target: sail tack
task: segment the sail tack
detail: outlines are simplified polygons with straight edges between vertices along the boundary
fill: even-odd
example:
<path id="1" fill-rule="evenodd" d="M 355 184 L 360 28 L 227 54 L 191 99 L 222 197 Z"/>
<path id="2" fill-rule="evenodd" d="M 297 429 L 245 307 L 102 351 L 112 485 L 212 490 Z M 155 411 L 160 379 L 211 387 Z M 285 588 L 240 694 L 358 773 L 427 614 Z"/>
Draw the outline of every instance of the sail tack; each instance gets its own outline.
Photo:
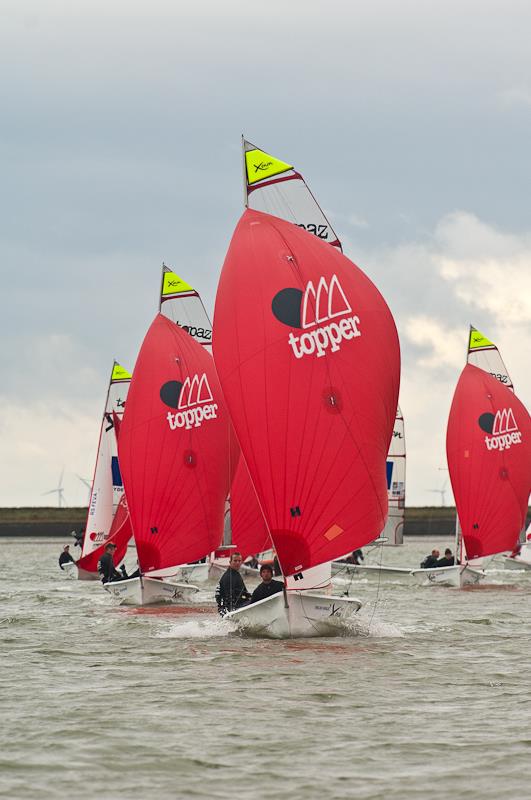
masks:
<path id="1" fill-rule="evenodd" d="M 283 570 L 289 576 L 328 561 L 372 540 L 383 530 L 387 513 L 386 457 L 393 430 L 398 396 L 400 361 L 398 339 L 394 322 L 386 303 L 370 280 L 338 251 L 293 224 L 250 209 L 241 217 L 230 246 L 219 283 L 214 322 L 214 354 L 218 373 L 240 444 Z"/>
<path id="2" fill-rule="evenodd" d="M 529 495 L 531 490 L 531 422 L 526 408 L 508 387 L 482 369 L 468 363 L 462 372 L 456 388 L 450 412 L 447 433 L 447 457 L 451 481 L 456 503 L 458 517 L 465 543 L 467 556 L 471 559 L 489 555 L 512 549 L 525 522 Z"/>
<path id="3" fill-rule="evenodd" d="M 181 328 L 159 314 L 151 325 L 139 353 L 119 437 L 119 455 L 140 567 L 145 575 L 202 558 L 219 545 L 222 536 L 224 504 L 229 484 L 229 423 L 213 361 L 209 353 Z"/>

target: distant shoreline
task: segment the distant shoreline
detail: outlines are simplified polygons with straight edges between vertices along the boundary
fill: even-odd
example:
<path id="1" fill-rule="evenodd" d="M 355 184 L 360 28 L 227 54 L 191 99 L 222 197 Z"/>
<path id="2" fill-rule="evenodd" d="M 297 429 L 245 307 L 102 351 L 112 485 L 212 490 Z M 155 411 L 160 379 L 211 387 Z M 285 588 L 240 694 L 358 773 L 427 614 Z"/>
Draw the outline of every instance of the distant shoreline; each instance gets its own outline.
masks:
<path id="1" fill-rule="evenodd" d="M 0 508 L 0 537 L 63 538 L 70 539 L 72 531 L 78 530 L 85 525 L 88 509 L 83 507 L 71 508 L 29 507 L 27 508 Z M 455 528 L 455 507 L 406 507 L 405 537 L 420 536 L 448 537 L 453 535 Z"/>

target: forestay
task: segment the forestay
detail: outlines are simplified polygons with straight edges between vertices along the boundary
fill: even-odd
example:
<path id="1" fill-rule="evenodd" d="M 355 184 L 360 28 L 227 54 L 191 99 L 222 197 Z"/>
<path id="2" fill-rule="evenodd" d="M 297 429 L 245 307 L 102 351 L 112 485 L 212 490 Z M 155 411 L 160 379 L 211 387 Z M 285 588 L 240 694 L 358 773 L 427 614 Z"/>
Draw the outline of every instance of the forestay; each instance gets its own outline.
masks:
<path id="1" fill-rule="evenodd" d="M 103 414 L 94 475 L 92 486 L 81 559 L 77 562 L 79 567 L 89 571 L 97 571 L 97 560 L 87 558 L 110 539 L 111 527 L 117 507 L 123 495 L 123 484 L 119 466 L 114 418 L 122 419 L 132 375 L 115 361 L 112 370 Z"/>
<path id="2" fill-rule="evenodd" d="M 383 297 L 360 269 L 324 241 L 287 222 L 256 211 L 247 210 L 239 222 L 226 257 L 217 294 L 214 323 L 214 357 L 229 410 L 284 574 L 290 576 L 331 560 L 374 539 L 383 530 L 387 513 L 386 458 L 393 430 L 398 398 L 400 362 L 398 339 L 393 319 Z"/>
<path id="3" fill-rule="evenodd" d="M 219 546 L 222 537 L 224 504 L 229 484 L 229 423 L 213 361 L 209 353 L 181 328 L 159 313 L 152 324 L 144 340 L 137 360 L 119 438 L 119 455 L 140 567 L 144 574 L 159 575 L 170 568 L 200 559 Z"/>
<path id="4" fill-rule="evenodd" d="M 469 560 L 512 549 L 524 524 L 531 487 L 531 422 L 526 408 L 508 387 L 478 367 L 467 363 L 462 373 L 456 388 L 450 412 L 447 433 L 447 458 L 459 521 Z"/>

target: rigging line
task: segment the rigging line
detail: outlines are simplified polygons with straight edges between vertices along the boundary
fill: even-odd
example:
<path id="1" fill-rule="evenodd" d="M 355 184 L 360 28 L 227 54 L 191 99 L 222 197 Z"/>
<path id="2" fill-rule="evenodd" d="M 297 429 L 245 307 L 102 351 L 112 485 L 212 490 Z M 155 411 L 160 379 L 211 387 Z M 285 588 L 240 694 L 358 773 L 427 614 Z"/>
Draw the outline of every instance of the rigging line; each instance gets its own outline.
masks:
<path id="1" fill-rule="evenodd" d="M 370 631 L 374 616 L 376 612 L 377 605 L 379 601 L 379 597 L 382 571 L 381 569 L 382 565 L 383 549 L 383 542 L 379 544 L 380 554 L 380 559 L 379 566 L 377 587 L 376 596 L 371 616 L 369 622 L 367 632 L 367 637 L 371 636 L 370 635 Z"/>

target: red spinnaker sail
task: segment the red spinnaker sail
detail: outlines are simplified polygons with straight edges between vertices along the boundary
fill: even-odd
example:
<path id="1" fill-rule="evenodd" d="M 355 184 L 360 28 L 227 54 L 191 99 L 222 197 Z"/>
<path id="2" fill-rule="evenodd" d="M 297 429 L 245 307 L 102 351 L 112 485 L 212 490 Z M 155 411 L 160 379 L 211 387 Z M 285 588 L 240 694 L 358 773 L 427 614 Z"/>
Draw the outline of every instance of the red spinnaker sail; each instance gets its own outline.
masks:
<path id="1" fill-rule="evenodd" d="M 244 560 L 249 556 L 268 550 L 273 547 L 264 517 L 261 511 L 244 459 L 240 457 L 235 476 L 231 486 L 231 503 L 230 501 L 232 542 L 241 554 Z"/>
<path id="2" fill-rule="evenodd" d="M 115 565 L 119 564 L 126 554 L 128 543 L 132 536 L 132 532 L 125 495 L 122 495 L 112 522 L 109 534 L 103 544 L 83 557 L 76 562 L 79 569 L 92 573 L 97 573 L 99 560 L 104 552 L 106 545 L 112 542 L 117 546 L 113 556 Z"/>
<path id="3" fill-rule="evenodd" d="M 447 461 L 459 519 L 469 559 L 493 554 L 512 549 L 525 522 L 531 485 L 531 421 L 526 408 L 511 390 L 483 370 L 468 363 L 462 372 L 454 394 L 449 416 L 447 434 Z"/>
<path id="4" fill-rule="evenodd" d="M 374 539 L 383 530 L 387 513 L 386 459 L 395 419 L 399 385 L 400 360 L 398 339 L 394 321 L 384 300 L 370 280 L 341 253 L 295 225 L 260 212 L 247 210 L 237 226 L 224 264 L 217 295 L 213 335 L 215 361 L 231 417 L 284 574 L 289 576 L 337 557 Z"/>
<path id="5" fill-rule="evenodd" d="M 229 421 L 212 358 L 190 335 L 159 313 L 152 324 L 143 342 L 132 379 L 119 437 L 119 458 L 141 570 L 146 573 L 162 570 L 201 558 L 218 546 L 222 538 L 224 505 L 229 485 Z"/>

